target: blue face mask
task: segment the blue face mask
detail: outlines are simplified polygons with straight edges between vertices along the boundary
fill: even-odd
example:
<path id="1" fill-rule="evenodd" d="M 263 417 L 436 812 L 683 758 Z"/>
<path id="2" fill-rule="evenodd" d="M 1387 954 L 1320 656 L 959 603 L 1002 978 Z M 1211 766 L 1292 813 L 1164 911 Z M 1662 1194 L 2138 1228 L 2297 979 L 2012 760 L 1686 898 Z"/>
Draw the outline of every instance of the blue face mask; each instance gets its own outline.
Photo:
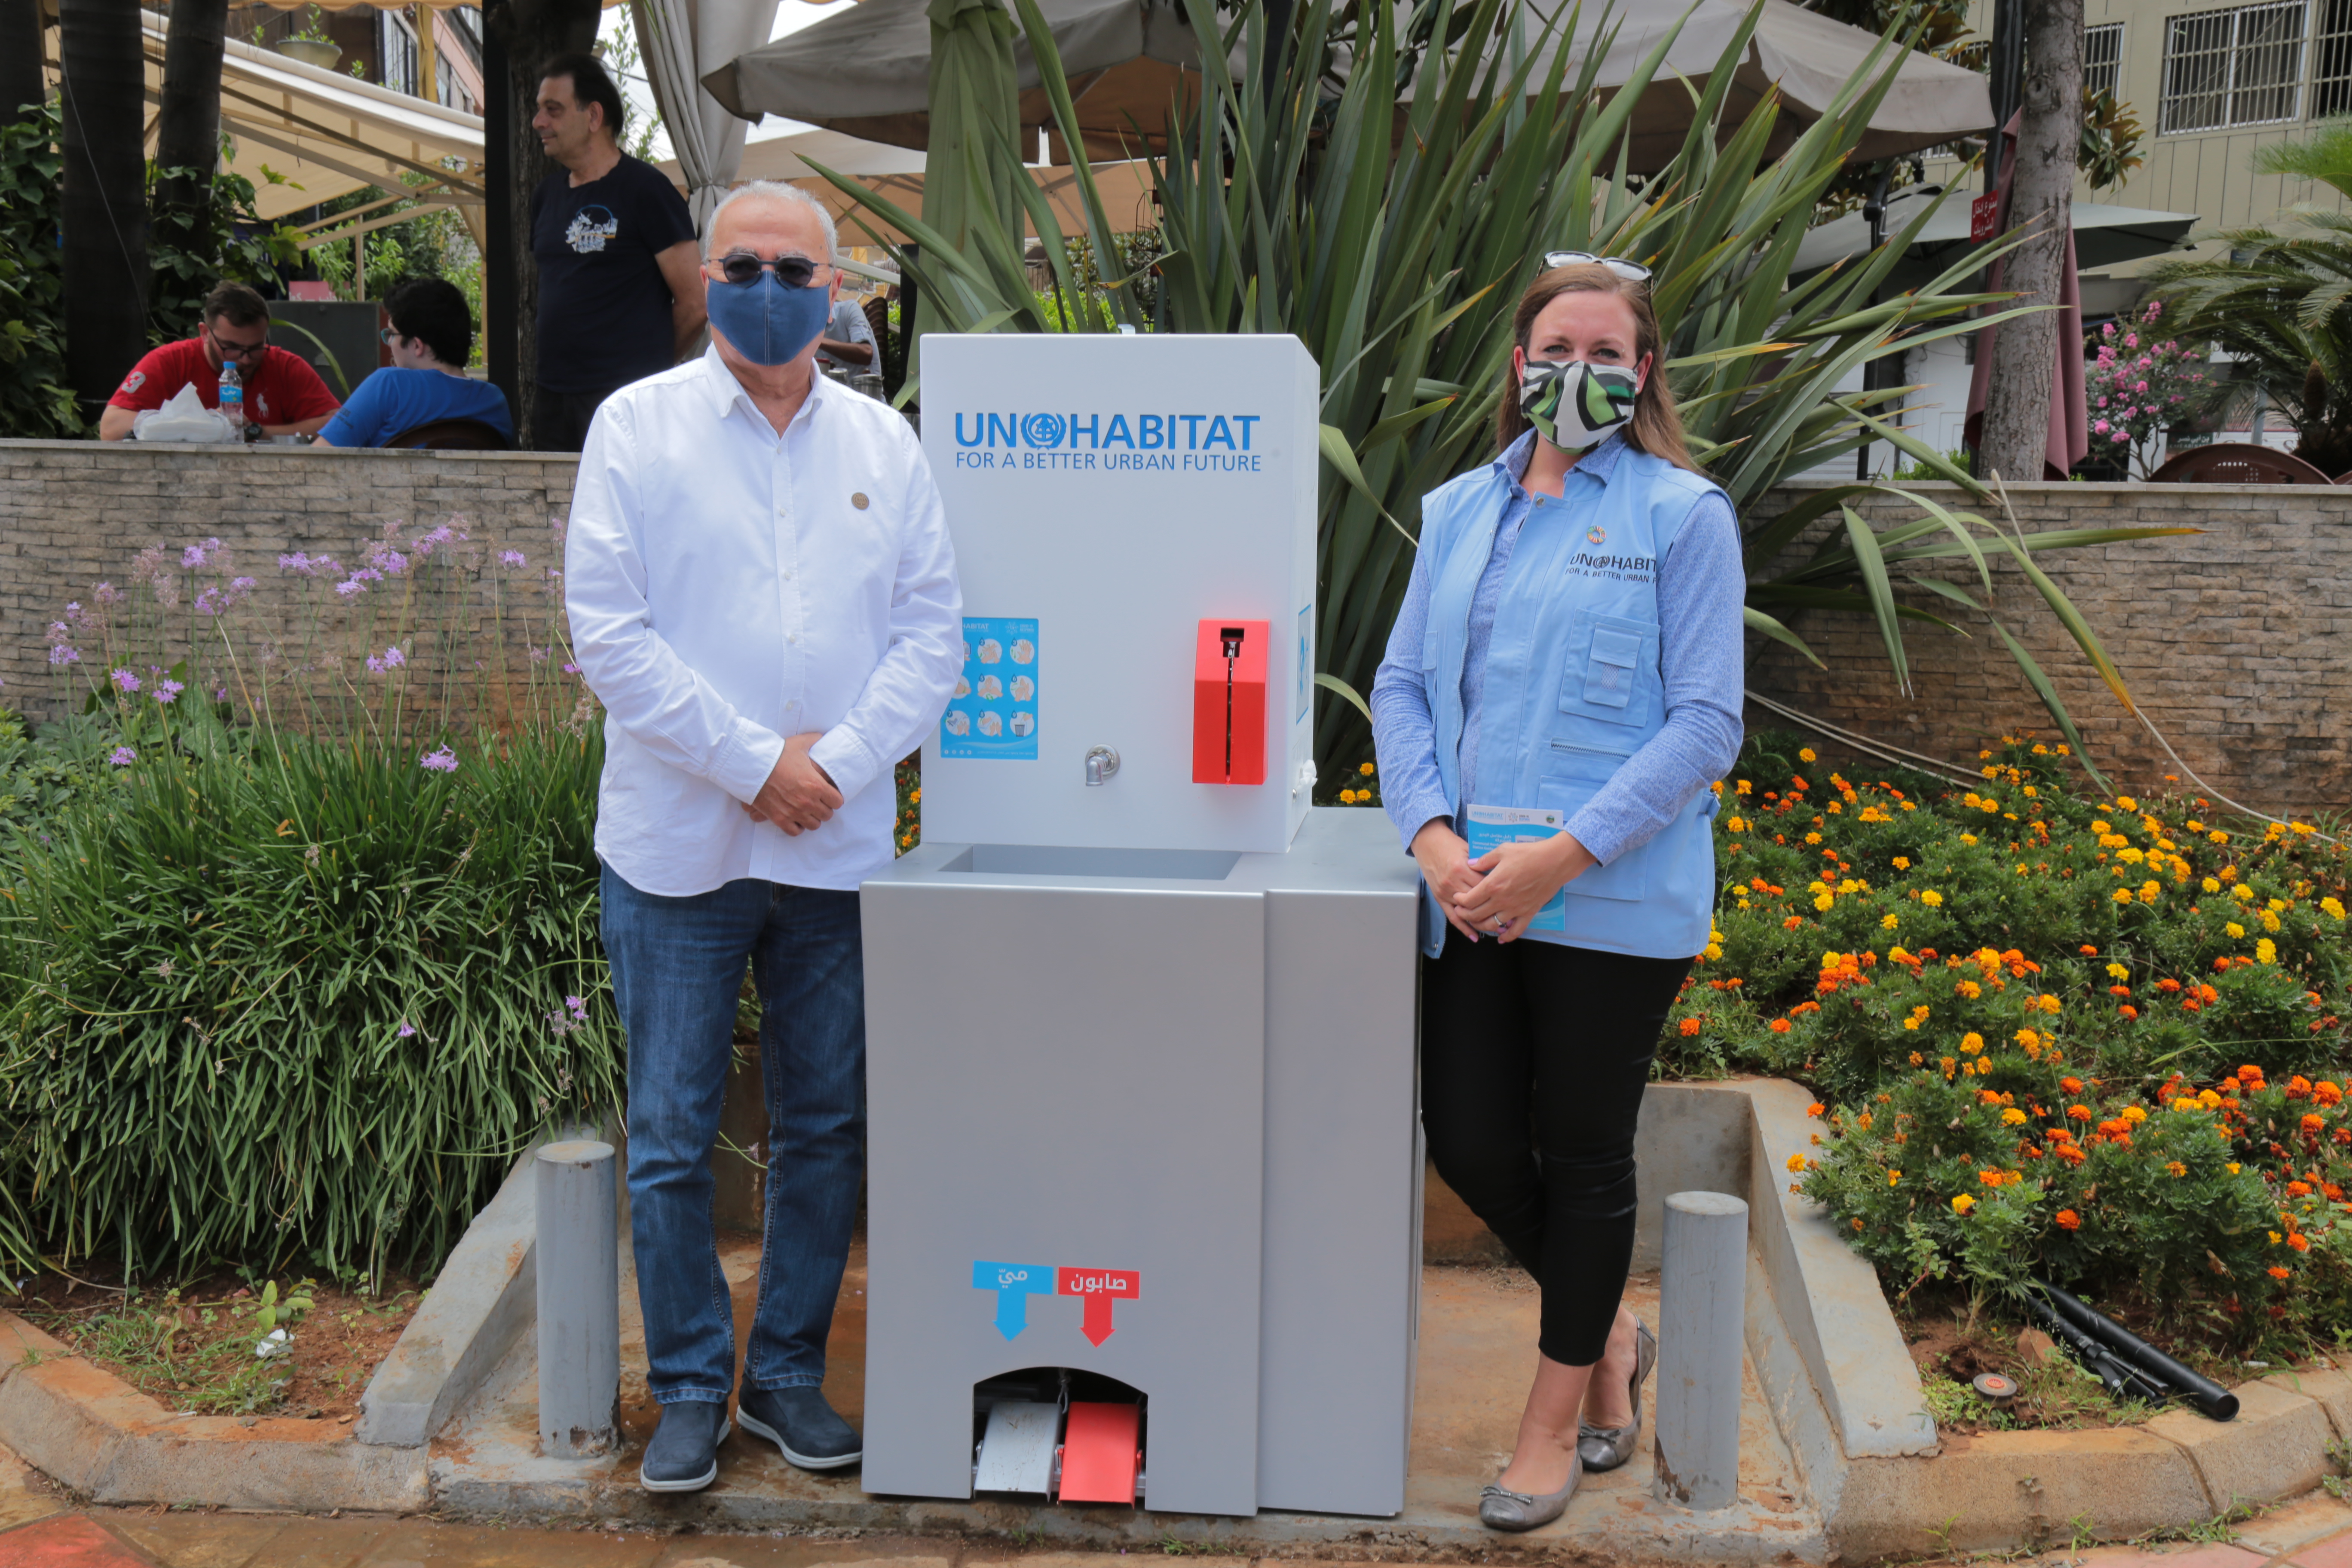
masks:
<path id="1" fill-rule="evenodd" d="M 753 281 L 740 285 L 706 279 L 706 307 L 710 322 L 746 359 L 763 366 L 782 365 L 794 358 L 820 335 L 830 318 L 830 289 L 824 285 L 788 289 L 772 271 L 762 270 Z"/>

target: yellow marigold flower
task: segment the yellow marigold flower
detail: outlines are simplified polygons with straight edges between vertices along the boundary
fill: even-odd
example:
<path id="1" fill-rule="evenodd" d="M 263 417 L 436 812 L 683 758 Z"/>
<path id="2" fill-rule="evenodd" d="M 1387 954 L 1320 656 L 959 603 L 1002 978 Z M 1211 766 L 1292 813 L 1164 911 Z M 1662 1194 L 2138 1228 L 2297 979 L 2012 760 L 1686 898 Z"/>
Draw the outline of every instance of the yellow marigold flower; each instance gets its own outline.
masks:
<path id="1" fill-rule="evenodd" d="M 1909 800 L 1905 800 L 1900 803 L 1900 810 L 1906 812 L 1912 812 L 1917 809 L 1916 804 Z"/>
<path id="2" fill-rule="evenodd" d="M 2282 1244 L 2284 1238 L 2280 1232 L 2270 1230 L 2267 1234 L 2270 1244 L 2274 1246 Z"/>
<path id="3" fill-rule="evenodd" d="M 2169 1174 L 2177 1178 L 2186 1175 L 2188 1170 L 2182 1162 L 2176 1160 L 2168 1163 L 2166 1167 Z"/>
<path id="4" fill-rule="evenodd" d="M 1910 868 L 1911 862 L 1907 857 L 1895 857 L 1891 863 L 1896 870 L 1906 870 Z"/>
<path id="5" fill-rule="evenodd" d="M 2226 1163 L 2224 1168 L 2227 1173 L 2233 1176 L 2239 1173 L 2242 1168 L 2241 1164 L 2233 1162 Z"/>
<path id="6" fill-rule="evenodd" d="M 1962 844 L 1972 847 L 1978 843 L 1978 839 L 1976 836 L 1969 834 L 1963 834 L 1959 836 L 1959 840 Z"/>
<path id="7" fill-rule="evenodd" d="M 2277 950 L 2274 942 L 2266 937 L 2257 941 L 2255 956 L 2258 963 L 2264 965 L 2273 965 L 2277 959 Z"/>
<path id="8" fill-rule="evenodd" d="M 1960 1051 L 1967 1055 L 1973 1055 L 1984 1049 L 1985 1043 L 1980 1035 L 1974 1032 L 1965 1034 L 1959 1047 Z"/>
<path id="9" fill-rule="evenodd" d="M 1889 1187 L 1893 1187 L 1897 1184 L 1902 1175 L 1902 1172 L 1898 1169 L 1891 1169 L 1887 1172 Z"/>
<path id="10" fill-rule="evenodd" d="M 2201 1108 L 2209 1110 L 2221 1108 L 2222 1098 L 2217 1091 L 2208 1089 L 2200 1091 L 2197 1098 L 2197 1104 Z"/>
<path id="11" fill-rule="evenodd" d="M 2231 889 L 2232 897 L 2242 902 L 2252 902 L 2257 895 L 2250 884 L 2240 884 Z"/>
<path id="12" fill-rule="evenodd" d="M 2116 799 L 2116 804 L 2119 809 L 2127 812 L 2136 812 L 2138 808 L 2137 801 L 2131 797 L 2118 795 Z"/>
<path id="13" fill-rule="evenodd" d="M 1360 775 L 1369 777 L 1375 773 L 1375 764 L 1370 762 L 1366 762 L 1360 764 L 1358 771 Z"/>
<path id="14" fill-rule="evenodd" d="M 1822 835 L 1816 831 L 1807 833 L 1804 837 L 1805 843 L 1810 846 L 1819 845 L 1822 840 Z"/>
<path id="15" fill-rule="evenodd" d="M 1798 753 L 1800 761 L 1808 763 L 1813 763 L 1818 760 L 1815 752 L 1810 748 L 1801 748 Z"/>
<path id="16" fill-rule="evenodd" d="M 1970 1194 L 1963 1194 L 1955 1196 L 1951 1201 L 1951 1207 L 1957 1215 L 1966 1215 L 1976 1205 L 1976 1201 Z"/>
<path id="17" fill-rule="evenodd" d="M 1882 929 L 1892 930 L 1897 929 L 1899 922 L 1898 916 L 1893 912 L 1889 912 L 1882 917 L 1881 923 Z"/>
<path id="18" fill-rule="evenodd" d="M 2147 1119 L 2147 1114 L 2144 1108 L 2137 1106 L 2129 1106 L 2120 1112 L 2120 1119 L 2135 1125 L 2144 1122 Z"/>
<path id="19" fill-rule="evenodd" d="M 2120 905 L 2130 905 L 2135 901 L 2133 893 L 2129 889 L 2119 888 L 2115 890 L 2113 897 L 2115 901 Z"/>
<path id="20" fill-rule="evenodd" d="M 2225 932 L 2232 940 L 2242 939 L 2246 933 L 2243 926 L 2235 922 L 2226 922 L 2225 927 Z"/>
<path id="21" fill-rule="evenodd" d="M 2032 1005 L 2046 1014 L 2054 1015 L 2060 1012 L 2063 1005 L 2058 997 L 2053 994 L 2043 994 L 2037 997 Z"/>
<path id="22" fill-rule="evenodd" d="M 1712 942 L 1704 950 L 1703 955 L 1705 959 L 1710 962 L 1719 960 L 1722 956 L 1723 950 L 1719 943 Z"/>
<path id="23" fill-rule="evenodd" d="M 1910 1053 L 1908 1058 L 1910 1065 L 1916 1067 L 1924 1065 L 1924 1059 L 1921 1053 L 1915 1051 Z"/>
<path id="24" fill-rule="evenodd" d="M 2207 837 L 2211 843 L 2218 845 L 2227 844 L 2230 837 L 2225 831 L 2216 830 L 2210 833 Z"/>
<path id="25" fill-rule="evenodd" d="M 1747 824 L 1744 818 L 1737 816 L 1726 818 L 1726 824 L 1728 830 L 1734 833 L 1744 833 L 1747 829 Z"/>
<path id="26" fill-rule="evenodd" d="M 2022 1124 L 2029 1120 L 2027 1113 L 2014 1107 L 2003 1110 L 2000 1119 L 2003 1124 L 2011 1126 Z"/>
<path id="27" fill-rule="evenodd" d="M 2265 930 L 2274 933 L 2280 931 L 2282 922 L 2274 910 L 2263 910 L 2260 916 L 2261 921 Z"/>
<path id="28" fill-rule="evenodd" d="M 2156 902 L 2161 892 L 2160 885 L 2153 879 L 2143 884 L 2139 890 L 2139 901 L 2144 904 L 2152 904 Z"/>
<path id="29" fill-rule="evenodd" d="M 1746 780 L 1740 780 L 1737 782 L 1735 793 L 1738 795 L 1747 795 L 1752 793 L 1752 782 Z"/>
<path id="30" fill-rule="evenodd" d="M 1805 1155 L 1800 1154 L 1791 1154 L 1787 1161 L 1787 1169 L 1791 1173 L 1801 1173 L 1807 1169 L 1809 1163 Z"/>
<path id="31" fill-rule="evenodd" d="M 1818 911 L 1826 912 L 1833 907 L 1834 900 L 1832 895 L 1825 891 L 1813 900 L 1813 906 Z"/>
<path id="32" fill-rule="evenodd" d="M 2221 884 L 2217 879 L 2210 876 L 2201 879 L 2200 886 L 2202 891 L 2209 895 L 2217 894 L 2221 890 Z"/>
<path id="33" fill-rule="evenodd" d="M 2015 1035 L 2015 1039 L 2021 1046 L 2030 1048 L 2036 1047 L 2041 1043 L 2041 1037 L 2037 1031 L 2031 1028 L 2021 1028 Z"/>
<path id="34" fill-rule="evenodd" d="M 2200 1110 L 2202 1108 L 2197 1100 L 2182 1096 L 2173 1101 L 2172 1108 L 2176 1112 L 2191 1113 Z"/>
<path id="35" fill-rule="evenodd" d="M 1930 909 L 1940 907 L 1944 900 L 1943 896 L 1940 892 L 1933 889 L 1927 889 L 1919 893 L 1919 901 Z"/>

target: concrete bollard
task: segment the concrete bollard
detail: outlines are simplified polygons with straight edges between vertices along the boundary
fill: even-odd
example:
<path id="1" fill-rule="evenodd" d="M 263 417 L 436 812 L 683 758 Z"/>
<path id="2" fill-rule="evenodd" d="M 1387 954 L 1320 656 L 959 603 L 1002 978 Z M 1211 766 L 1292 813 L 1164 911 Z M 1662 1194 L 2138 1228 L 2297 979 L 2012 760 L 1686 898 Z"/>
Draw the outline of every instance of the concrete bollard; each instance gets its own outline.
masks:
<path id="1" fill-rule="evenodd" d="M 1736 1502 L 1740 1424 L 1748 1205 L 1738 1197 L 1708 1191 L 1670 1194 L 1664 1203 L 1657 1379 L 1655 1494 L 1664 1501 L 1705 1511 Z"/>
<path id="2" fill-rule="evenodd" d="M 541 1453 L 548 1458 L 582 1458 L 608 1452 L 617 1445 L 618 1326 L 617 1174 L 614 1146 L 603 1142 L 579 1140 L 545 1144 L 536 1155 L 536 1279 L 540 1434 Z"/>

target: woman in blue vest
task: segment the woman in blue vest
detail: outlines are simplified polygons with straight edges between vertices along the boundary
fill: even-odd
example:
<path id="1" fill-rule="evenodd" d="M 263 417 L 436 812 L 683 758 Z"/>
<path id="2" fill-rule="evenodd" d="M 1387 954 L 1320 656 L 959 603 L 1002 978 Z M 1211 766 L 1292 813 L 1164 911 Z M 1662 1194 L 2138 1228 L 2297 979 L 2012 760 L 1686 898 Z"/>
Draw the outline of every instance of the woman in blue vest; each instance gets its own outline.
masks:
<path id="1" fill-rule="evenodd" d="M 1621 259 L 1555 252 L 1518 304 L 1496 460 L 1424 497 L 1419 554 L 1371 697 L 1386 806 L 1422 871 L 1423 889 L 1423 1116 L 1436 1170 L 1541 1286 L 1538 1368 L 1509 1465 L 1480 1498 L 1480 1519 L 1496 1530 L 1528 1530 L 1559 1516 L 1583 1472 L 1622 1466 L 1632 1454 L 1656 1341 L 1621 1304 L 1635 1236 L 1634 1136 L 1638 1110 L 1664 1018 L 1711 931 L 1713 784 L 1732 763 L 1742 738 L 1742 571 L 1734 509 L 1690 459 L 1664 375 L 1644 267 Z"/>

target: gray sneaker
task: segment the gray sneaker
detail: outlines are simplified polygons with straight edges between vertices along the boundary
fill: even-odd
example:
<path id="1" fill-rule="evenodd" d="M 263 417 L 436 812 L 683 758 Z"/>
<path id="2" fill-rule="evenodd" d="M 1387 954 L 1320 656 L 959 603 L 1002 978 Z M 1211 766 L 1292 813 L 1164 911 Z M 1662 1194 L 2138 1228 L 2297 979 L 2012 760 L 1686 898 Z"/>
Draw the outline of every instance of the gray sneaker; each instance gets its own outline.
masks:
<path id="1" fill-rule="evenodd" d="M 829 1406 L 818 1387 L 803 1385 L 770 1390 L 745 1386 L 739 1398 L 738 1414 L 745 1431 L 775 1443 L 788 1462 L 808 1470 L 830 1470 L 856 1463 L 862 1457 L 862 1444 L 857 1433 Z"/>
<path id="2" fill-rule="evenodd" d="M 724 1403 L 691 1399 L 664 1405 L 661 1421 L 641 1463 L 640 1486 L 654 1492 L 684 1492 L 702 1489 L 714 1482 L 718 1471 L 717 1448 L 730 1431 Z"/>

